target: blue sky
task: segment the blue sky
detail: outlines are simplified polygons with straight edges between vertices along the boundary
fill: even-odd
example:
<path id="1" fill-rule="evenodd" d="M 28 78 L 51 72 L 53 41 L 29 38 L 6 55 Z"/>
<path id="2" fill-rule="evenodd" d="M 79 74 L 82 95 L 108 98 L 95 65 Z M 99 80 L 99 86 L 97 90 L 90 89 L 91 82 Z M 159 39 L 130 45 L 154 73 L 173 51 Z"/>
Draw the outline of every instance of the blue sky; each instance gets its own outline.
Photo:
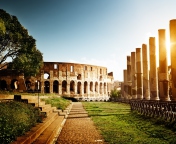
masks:
<path id="1" fill-rule="evenodd" d="M 157 43 L 158 29 L 166 29 L 167 34 L 169 29 L 169 20 L 176 19 L 176 0 L 0 0 L 0 8 L 5 10 L 12 15 L 16 15 L 20 22 L 37 41 L 37 48 L 43 53 L 44 61 L 69 62 L 72 62 L 97 65 L 107 67 L 109 72 L 113 71 L 115 80 L 123 80 L 123 69 L 126 69 L 126 57 L 133 51 L 144 43 L 148 44 L 149 37 L 152 36 L 156 37 L 156 45 Z"/>

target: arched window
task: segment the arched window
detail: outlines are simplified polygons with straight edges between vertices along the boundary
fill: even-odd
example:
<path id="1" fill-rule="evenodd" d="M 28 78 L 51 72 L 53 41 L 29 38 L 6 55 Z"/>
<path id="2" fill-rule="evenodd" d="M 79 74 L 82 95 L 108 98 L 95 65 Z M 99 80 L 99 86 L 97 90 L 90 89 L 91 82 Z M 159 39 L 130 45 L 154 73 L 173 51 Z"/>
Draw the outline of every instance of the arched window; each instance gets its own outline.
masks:
<path id="1" fill-rule="evenodd" d="M 44 73 L 44 79 L 50 79 L 50 74 L 48 73 Z"/>
<path id="2" fill-rule="evenodd" d="M 59 83 L 56 79 L 53 83 L 53 91 L 54 93 L 58 93 L 58 87 Z"/>
<path id="3" fill-rule="evenodd" d="M 84 93 L 87 93 L 87 87 L 88 85 L 86 80 L 84 83 Z"/>
<path id="4" fill-rule="evenodd" d="M 75 83 L 76 82 L 72 81 L 70 83 L 70 93 L 73 94 L 74 94 L 75 88 Z"/>
<path id="5" fill-rule="evenodd" d="M 93 82 L 90 82 L 90 91 L 93 92 Z"/>
<path id="6" fill-rule="evenodd" d="M 67 82 L 64 80 L 62 83 L 62 94 L 66 93 L 67 91 Z"/>
<path id="7" fill-rule="evenodd" d="M 81 92 L 81 82 L 78 82 L 77 87 L 77 94 L 80 94 Z"/>
<path id="8" fill-rule="evenodd" d="M 11 89 L 18 89 L 18 80 L 17 79 L 13 79 L 11 82 Z"/>
<path id="9" fill-rule="evenodd" d="M 49 81 L 45 81 L 45 86 L 44 87 L 45 93 L 50 93 L 50 82 Z"/>
<path id="10" fill-rule="evenodd" d="M 5 80 L 1 80 L 0 83 L 0 89 L 3 90 L 7 90 L 7 84 Z"/>

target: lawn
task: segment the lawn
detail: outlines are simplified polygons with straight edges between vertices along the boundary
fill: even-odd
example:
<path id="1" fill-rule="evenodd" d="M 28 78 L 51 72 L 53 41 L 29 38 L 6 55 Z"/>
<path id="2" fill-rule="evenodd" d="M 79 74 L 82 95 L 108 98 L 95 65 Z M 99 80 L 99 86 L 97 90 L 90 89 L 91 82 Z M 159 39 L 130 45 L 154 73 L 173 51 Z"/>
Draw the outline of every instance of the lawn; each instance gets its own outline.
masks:
<path id="1" fill-rule="evenodd" d="M 56 107 L 58 109 L 62 109 L 63 110 L 67 108 L 67 105 L 68 107 L 71 101 L 63 98 L 61 97 L 53 97 L 55 96 L 43 99 L 41 100 L 45 101 L 46 104 L 51 104 L 52 107 Z"/>
<path id="2" fill-rule="evenodd" d="M 164 123 L 163 121 L 156 118 L 152 118 L 144 116 L 141 115 L 134 112 L 131 112 L 130 107 L 128 104 L 119 103 L 103 102 L 83 102 L 83 105 L 94 122 L 97 128 L 100 132 L 104 138 L 107 143 L 112 144 L 175 144 L 176 142 L 176 131 L 170 127 L 169 129 L 166 125 L 168 123 Z"/>

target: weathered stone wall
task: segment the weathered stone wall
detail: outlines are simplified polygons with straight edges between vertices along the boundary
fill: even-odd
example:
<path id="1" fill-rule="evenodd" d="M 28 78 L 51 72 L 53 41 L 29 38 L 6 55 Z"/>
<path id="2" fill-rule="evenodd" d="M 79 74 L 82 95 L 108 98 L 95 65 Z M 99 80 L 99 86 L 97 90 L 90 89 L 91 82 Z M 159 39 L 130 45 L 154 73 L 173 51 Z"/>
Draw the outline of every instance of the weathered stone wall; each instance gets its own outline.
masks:
<path id="1" fill-rule="evenodd" d="M 26 87 L 24 81 L 24 77 L 23 73 L 18 72 L 14 70 L 2 69 L 4 70 L 0 70 L 0 89 L 5 90 L 14 90 L 14 91 L 18 89 L 18 91 L 22 92 L 26 90 Z"/>
<path id="2" fill-rule="evenodd" d="M 113 81 L 114 83 L 113 73 L 107 73 L 107 69 L 108 68 L 99 66 L 84 64 L 70 63 L 58 62 L 44 62 L 44 65 L 40 73 L 35 77 L 31 77 L 24 80 L 24 76 L 23 78 L 23 82 L 25 81 L 26 90 L 29 91 L 39 91 L 44 94 L 45 93 L 55 93 L 59 95 L 62 95 L 74 97 L 86 100 L 108 100 L 110 92 L 113 88 Z M 5 73 L 5 77 L 0 76 L 1 83 L 2 81 L 6 81 L 7 84 L 6 89 L 10 89 L 9 88 L 8 86 L 11 82 L 14 86 L 14 82 L 12 83 L 12 79 L 15 79 L 18 83 L 20 79 L 20 75 L 14 75 L 14 77 L 10 76 L 7 77 Z M 21 86 L 21 82 L 18 86 L 17 91 Z M 23 91 L 25 90 L 24 88 Z"/>

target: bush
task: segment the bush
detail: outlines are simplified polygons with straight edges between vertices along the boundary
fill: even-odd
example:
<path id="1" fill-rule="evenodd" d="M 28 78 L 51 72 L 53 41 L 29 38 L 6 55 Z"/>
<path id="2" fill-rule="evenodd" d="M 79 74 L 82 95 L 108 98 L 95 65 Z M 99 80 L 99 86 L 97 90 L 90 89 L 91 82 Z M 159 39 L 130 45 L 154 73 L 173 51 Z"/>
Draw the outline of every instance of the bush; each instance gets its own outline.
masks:
<path id="1" fill-rule="evenodd" d="M 24 133 L 28 131 L 37 123 L 39 111 L 31 105 L 19 102 L 11 101 L 9 102 L 1 102 L 0 105 L 0 143 L 2 144 L 6 144 L 11 142 L 15 140 L 17 136 L 23 135 Z"/>
<path id="2" fill-rule="evenodd" d="M 113 102 L 114 101 L 118 100 L 120 98 L 121 92 L 119 90 L 115 89 L 113 89 L 112 91 L 111 89 L 110 98 Z"/>

